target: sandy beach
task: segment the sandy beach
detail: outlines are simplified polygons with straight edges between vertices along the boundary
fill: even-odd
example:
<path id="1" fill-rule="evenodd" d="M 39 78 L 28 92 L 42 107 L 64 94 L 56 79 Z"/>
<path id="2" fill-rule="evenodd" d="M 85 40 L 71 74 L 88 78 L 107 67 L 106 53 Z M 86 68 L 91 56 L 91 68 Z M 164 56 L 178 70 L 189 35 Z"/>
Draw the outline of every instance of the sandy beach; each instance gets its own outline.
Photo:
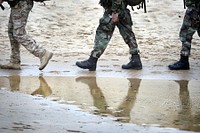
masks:
<path id="1" fill-rule="evenodd" d="M 171 1 L 147 0 L 147 13 L 142 9 L 138 10 L 134 7 L 135 10 L 131 12 L 133 23 L 133 28 L 141 53 L 141 58 L 143 65 L 143 69 L 138 71 L 121 69 L 121 65 L 127 63 L 130 57 L 128 47 L 124 42 L 116 27 L 113 37 L 106 50 L 98 62 L 96 72 L 90 72 L 76 67 L 75 61 L 87 59 L 93 46 L 95 31 L 98 25 L 99 19 L 103 14 L 103 8 L 98 4 L 98 0 L 58 0 L 60 1 L 52 0 L 44 3 L 35 3 L 29 17 L 26 29 L 29 34 L 41 45 L 45 48 L 53 52 L 54 56 L 46 68 L 42 71 L 38 71 L 39 59 L 30 54 L 22 45 L 21 50 L 22 70 L 18 71 L 0 69 L 0 98 L 1 102 L 0 109 L 0 132 L 4 133 L 21 132 L 29 133 L 34 132 L 82 132 L 146 132 L 195 132 L 200 131 L 198 120 L 196 128 L 193 127 L 186 130 L 176 125 L 176 114 L 180 105 L 180 100 L 176 100 L 182 98 L 181 91 L 177 85 L 176 81 L 189 81 L 189 88 L 192 104 L 191 114 L 198 119 L 200 110 L 199 96 L 200 66 L 200 38 L 195 33 L 192 43 L 192 47 L 190 59 L 190 65 L 191 69 L 187 71 L 174 71 L 168 70 L 167 66 L 179 59 L 179 55 L 181 44 L 179 37 L 179 31 L 181 26 L 185 11 L 182 0 L 175 0 Z M 107 113 L 108 117 L 99 116 L 88 111 L 88 107 L 94 106 L 91 97 L 93 91 L 86 89 L 79 94 L 79 90 L 83 86 L 75 79 L 79 77 L 96 77 L 95 85 L 97 81 L 95 88 L 101 87 L 97 94 L 101 94 L 102 91 L 109 105 L 114 108 L 127 96 L 128 89 L 130 84 L 128 79 L 142 79 L 139 97 L 140 101 L 136 100 L 135 111 L 129 114 L 133 115 L 132 122 L 128 123 L 115 122 L 116 118 L 115 115 Z M 3 11 L 0 11 L 0 18 L 1 22 L 0 29 L 0 64 L 8 63 L 10 55 L 10 48 L 9 39 L 7 33 L 7 28 L 10 10 L 8 4 L 2 3 L 7 8 Z M 159 105 L 169 102 L 171 106 L 159 107 L 162 109 L 156 111 L 165 113 L 154 116 L 154 110 L 150 106 L 144 113 L 148 115 L 148 111 L 152 111 L 152 116 L 146 117 L 150 119 L 141 118 L 143 106 L 145 107 L 149 104 L 155 106 L 154 102 L 149 103 L 149 99 L 156 102 Z M 30 96 L 37 89 L 40 82 L 37 78 L 43 76 L 46 81 L 52 89 L 50 92 L 45 90 L 46 97 Z M 66 101 L 78 101 L 76 105 L 70 104 L 60 104 L 59 102 L 50 100 L 53 96 Z M 169 121 L 158 127 L 156 125 L 144 126 L 150 120 L 155 123 L 160 121 L 164 121 L 169 116 Z M 9 83 L 14 81 L 18 87 L 17 91 L 13 91 L 13 86 Z M 155 88 L 163 85 L 167 86 L 161 92 Z M 154 88 L 151 94 L 146 88 Z M 86 84 L 85 88 L 90 88 L 90 84 Z M 87 108 L 81 105 L 87 102 Z M 176 110 L 174 115 L 170 110 Z M 151 95 L 159 96 L 154 99 Z M 11 78 L 13 76 L 19 76 L 19 78 Z M 176 87 L 176 92 L 171 89 Z M 89 98 L 80 98 L 85 96 Z M 163 99 L 169 99 L 167 102 Z M 116 90 L 111 88 L 119 88 Z M 167 94 L 166 98 L 163 94 Z M 8 116 L 12 116 L 10 120 Z M 65 117 L 69 119 L 61 119 Z M 116 94 L 111 93 L 116 91 Z M 143 97 L 146 100 L 142 101 Z M 171 92 L 173 94 L 170 98 Z M 19 79 L 21 80 L 19 85 Z"/>
<path id="2" fill-rule="evenodd" d="M 59 2 L 51 0 L 53 1 L 46 2 L 46 5 L 40 3 L 36 3 L 30 15 L 27 27 L 27 32 L 41 45 L 45 48 L 53 52 L 54 56 L 50 63 L 57 65 L 63 62 L 67 67 L 64 71 L 83 71 L 74 65 L 77 60 L 82 60 L 87 59 L 93 46 L 95 31 L 98 25 L 99 18 L 102 16 L 103 10 L 99 5 L 97 0 L 93 1 L 89 0 L 83 1 L 68 1 L 60 0 Z M 167 66 L 179 59 L 179 54 L 181 46 L 179 39 L 179 31 L 185 11 L 182 0 L 176 0 L 171 2 L 154 0 L 155 1 L 147 1 L 147 14 L 142 9 L 138 11 L 135 6 L 135 11 L 131 11 L 133 22 L 133 27 L 141 53 L 141 58 L 145 72 L 152 71 L 147 74 L 141 74 L 142 78 L 151 78 L 151 73 L 153 77 L 157 73 L 163 73 L 159 76 L 166 75 L 174 77 L 173 74 L 178 75 L 180 72 L 169 71 Z M 100 59 L 97 67 L 98 73 L 110 72 L 118 73 L 124 76 L 124 72 L 121 68 L 121 65 L 127 63 L 129 60 L 128 46 L 124 42 L 117 29 L 116 29 L 109 45 L 105 52 Z M 7 36 L 7 26 L 9 15 L 9 8 L 4 4 L 6 6 L 6 10 L 0 12 L 1 17 L 0 34 L 1 43 L 0 48 L 1 55 L 0 60 L 2 64 L 7 62 L 9 60 L 10 50 L 9 40 Z M 200 72 L 198 72 L 200 56 L 197 51 L 199 51 L 199 38 L 196 33 L 193 40 L 190 61 L 191 67 L 191 71 L 181 71 L 181 74 L 185 73 L 190 76 L 182 76 L 179 78 L 194 79 L 199 79 Z M 39 60 L 33 56 L 22 47 L 21 50 L 22 65 L 26 66 L 28 64 L 39 65 Z M 55 69 L 51 71 L 62 71 L 62 67 L 59 69 Z M 135 76 L 134 72 L 131 76 Z M 126 74 L 125 77 L 130 76 Z M 126 70 L 125 73 L 129 73 Z M 46 68 L 47 72 L 48 68 Z"/>

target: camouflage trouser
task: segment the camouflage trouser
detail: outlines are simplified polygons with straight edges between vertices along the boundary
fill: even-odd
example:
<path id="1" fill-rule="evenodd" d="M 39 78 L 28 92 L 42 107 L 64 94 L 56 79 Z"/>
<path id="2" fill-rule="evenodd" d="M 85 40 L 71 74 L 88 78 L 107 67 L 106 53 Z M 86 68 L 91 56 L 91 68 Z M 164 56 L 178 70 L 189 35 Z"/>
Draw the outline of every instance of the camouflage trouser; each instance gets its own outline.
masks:
<path id="1" fill-rule="evenodd" d="M 94 43 L 94 47 L 92 53 L 91 53 L 93 57 L 98 58 L 102 55 L 106 48 L 113 34 L 116 25 L 118 28 L 120 33 L 124 40 L 126 44 L 128 44 L 130 51 L 129 49 L 130 54 L 136 54 L 139 52 L 137 43 L 135 37 L 135 36 L 132 30 L 132 21 L 130 13 L 131 12 L 127 9 L 123 11 L 119 14 L 120 21 L 119 23 L 115 25 L 111 23 L 111 12 L 107 11 L 105 11 L 103 16 L 99 21 L 99 25 L 96 31 L 96 34 Z"/>
<path id="2" fill-rule="evenodd" d="M 199 34 L 200 32 L 200 17 L 199 19 L 200 15 L 200 10 L 196 8 L 192 7 L 188 7 L 188 9 L 186 11 L 183 22 L 180 32 L 180 39 L 182 43 L 181 55 L 188 56 L 190 55 L 191 46 L 192 38 L 195 32 L 198 31 Z"/>
<path id="3" fill-rule="evenodd" d="M 20 63 L 20 45 L 22 45 L 31 53 L 37 57 L 40 57 L 44 55 L 45 51 L 44 49 L 37 44 L 36 43 L 29 35 L 27 35 L 25 28 L 27 21 L 29 13 L 31 10 L 33 6 L 33 1 L 31 0 L 22 0 L 24 1 L 20 1 L 16 6 L 11 8 L 10 19 L 9 18 L 8 30 L 8 34 L 10 39 L 11 47 L 11 57 L 10 62 L 15 63 Z"/>

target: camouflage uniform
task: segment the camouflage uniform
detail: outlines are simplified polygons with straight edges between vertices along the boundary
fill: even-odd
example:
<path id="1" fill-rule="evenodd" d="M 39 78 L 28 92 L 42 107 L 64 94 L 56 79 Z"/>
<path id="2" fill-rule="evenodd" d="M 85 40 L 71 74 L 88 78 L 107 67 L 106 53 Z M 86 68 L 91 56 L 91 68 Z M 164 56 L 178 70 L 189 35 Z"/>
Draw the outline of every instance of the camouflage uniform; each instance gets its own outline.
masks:
<path id="1" fill-rule="evenodd" d="M 137 43 L 135 37 L 135 36 L 132 30 L 132 21 L 131 17 L 130 12 L 126 7 L 127 7 L 127 4 L 122 0 L 107 0 L 107 3 L 101 3 L 101 0 L 100 3 L 104 8 L 105 10 L 103 17 L 99 19 L 99 25 L 96 31 L 96 34 L 94 44 L 94 48 L 92 52 L 92 56 L 98 58 L 102 55 L 106 48 L 113 34 L 116 25 L 117 26 L 119 30 L 119 31 L 125 42 L 129 46 L 130 50 L 130 54 L 136 54 L 139 52 Z M 111 23 L 111 16 L 112 12 L 118 12 L 119 14 L 119 23 L 115 25 Z M 106 0 L 102 0 L 104 1 Z"/>
<path id="2" fill-rule="evenodd" d="M 181 55 L 185 56 L 189 56 L 190 54 L 192 38 L 194 34 L 196 31 L 200 32 L 200 1 L 198 0 L 186 0 L 186 6 L 188 7 L 185 14 L 182 26 L 180 32 L 180 39 L 182 43 Z"/>
<path id="3" fill-rule="evenodd" d="M 180 32 L 179 36 L 182 43 L 182 48 L 180 52 L 180 60 L 176 62 L 175 63 L 168 66 L 170 70 L 188 70 L 190 69 L 189 58 L 190 53 L 191 49 L 191 46 L 192 38 L 195 32 L 197 31 L 200 37 L 200 1 L 198 0 L 186 0 L 186 4 L 187 8 L 183 21 L 183 23 Z"/>
<path id="4" fill-rule="evenodd" d="M 84 61 L 76 62 L 76 65 L 81 68 L 85 69 L 89 69 L 91 71 L 95 71 L 96 69 L 96 65 L 99 57 L 102 55 L 106 48 L 113 34 L 115 27 L 117 26 L 121 35 L 123 38 L 126 44 L 128 44 L 130 53 L 132 55 L 131 60 L 127 65 L 122 65 L 123 70 L 124 69 L 134 69 L 138 70 L 142 69 L 142 64 L 140 58 L 139 51 L 135 36 L 132 30 L 132 21 L 131 17 L 130 12 L 127 8 L 127 4 L 125 0 L 100 0 L 100 5 L 104 7 L 105 11 L 103 16 L 99 21 L 99 25 L 96 31 L 96 34 L 94 43 L 94 47 L 92 51 L 89 59 Z"/>
<path id="5" fill-rule="evenodd" d="M 22 45 L 31 53 L 40 59 L 40 63 L 39 69 L 41 70 L 47 65 L 48 61 L 52 58 L 53 55 L 54 54 L 44 49 L 37 44 L 35 40 L 30 37 L 26 32 L 25 28 L 27 23 L 27 18 L 28 20 L 29 13 L 33 7 L 34 3 L 33 4 L 33 0 L 4 0 L 8 2 L 11 7 L 11 11 L 10 16 L 8 27 L 8 33 L 10 41 L 11 46 L 11 50 L 10 63 L 9 63 L 5 65 L 0 65 L 1 68 L 4 69 L 21 69 L 20 66 L 21 61 L 20 56 L 20 45 Z"/>
<path id="6" fill-rule="evenodd" d="M 11 58 L 10 62 L 15 63 L 20 63 L 20 45 L 22 45 L 31 53 L 37 57 L 41 57 L 44 55 L 45 51 L 45 49 L 44 49 L 37 44 L 35 40 L 34 40 L 26 33 L 25 26 L 26 26 L 29 13 L 31 10 L 33 6 L 33 1 L 31 0 L 22 0 L 24 1 L 19 1 L 19 3 L 13 7 L 11 7 L 11 11 L 10 16 L 8 28 L 8 34 L 10 39 L 11 47 Z"/>

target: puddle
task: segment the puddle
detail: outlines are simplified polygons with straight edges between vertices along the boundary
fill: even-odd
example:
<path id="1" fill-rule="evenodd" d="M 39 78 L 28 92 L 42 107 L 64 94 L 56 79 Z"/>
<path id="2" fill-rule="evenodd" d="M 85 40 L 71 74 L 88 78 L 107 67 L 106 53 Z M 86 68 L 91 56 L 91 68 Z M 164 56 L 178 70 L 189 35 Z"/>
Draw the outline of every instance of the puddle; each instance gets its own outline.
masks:
<path id="1" fill-rule="evenodd" d="M 89 111 L 95 114 L 105 116 L 110 115 L 116 117 L 116 121 L 128 123 L 132 123 L 142 125 L 152 125 L 162 127 L 178 128 L 182 130 L 200 132 L 200 80 L 194 80 L 189 81 L 185 80 L 179 80 L 175 81 L 171 80 L 158 80 L 142 79 L 120 78 L 73 77 L 61 77 L 57 76 L 47 77 L 39 76 L 41 77 L 13 76 L 4 77 L 0 77 L 0 89 L 8 89 L 12 91 L 20 91 L 25 93 L 49 98 L 60 103 L 77 105 L 84 110 Z"/>

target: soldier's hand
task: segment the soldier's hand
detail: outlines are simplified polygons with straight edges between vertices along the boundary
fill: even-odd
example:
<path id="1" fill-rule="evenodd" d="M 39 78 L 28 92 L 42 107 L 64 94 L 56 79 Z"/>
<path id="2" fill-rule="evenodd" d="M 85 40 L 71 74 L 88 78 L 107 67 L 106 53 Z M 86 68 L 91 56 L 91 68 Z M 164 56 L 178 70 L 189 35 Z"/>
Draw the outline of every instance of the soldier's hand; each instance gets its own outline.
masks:
<path id="1" fill-rule="evenodd" d="M 117 24 L 119 21 L 119 14 L 117 13 L 112 13 L 112 18 L 111 23 L 113 24 Z"/>

